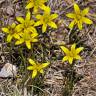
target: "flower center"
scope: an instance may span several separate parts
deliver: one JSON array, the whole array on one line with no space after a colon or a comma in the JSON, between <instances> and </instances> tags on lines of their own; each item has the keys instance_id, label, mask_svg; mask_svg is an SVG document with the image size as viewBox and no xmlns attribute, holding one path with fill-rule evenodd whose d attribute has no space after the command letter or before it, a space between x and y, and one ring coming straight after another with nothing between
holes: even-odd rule
<instances>
[{"instance_id":1,"label":"flower center","mask_svg":"<svg viewBox=\"0 0 96 96\"><path fill-rule=\"evenodd\" d=\"M34 64L34 69L38 70L39 71L42 69L40 64L38 62L35 66Z\"/></svg>"},{"instance_id":2,"label":"flower center","mask_svg":"<svg viewBox=\"0 0 96 96\"><path fill-rule=\"evenodd\" d=\"M9 26L8 30L9 28L10 31L11 36L12 35L17 31L15 29Z\"/></svg>"},{"instance_id":3,"label":"flower center","mask_svg":"<svg viewBox=\"0 0 96 96\"><path fill-rule=\"evenodd\" d=\"M27 28L28 28L30 24L29 21L25 21L24 23L24 27Z\"/></svg>"},{"instance_id":4,"label":"flower center","mask_svg":"<svg viewBox=\"0 0 96 96\"><path fill-rule=\"evenodd\" d=\"M38 64L38 69L37 67L38 71L42 69L41 68L40 64Z\"/></svg>"},{"instance_id":5,"label":"flower center","mask_svg":"<svg viewBox=\"0 0 96 96\"><path fill-rule=\"evenodd\" d=\"M50 21L49 16L50 15L45 15L43 19L44 22L47 23Z\"/></svg>"},{"instance_id":6,"label":"flower center","mask_svg":"<svg viewBox=\"0 0 96 96\"><path fill-rule=\"evenodd\" d=\"M75 55L75 53L70 51L69 55L70 57L74 57Z\"/></svg>"},{"instance_id":7,"label":"flower center","mask_svg":"<svg viewBox=\"0 0 96 96\"><path fill-rule=\"evenodd\" d=\"M31 38L31 34L26 32L27 33L24 33L23 37L25 41L32 39Z\"/></svg>"},{"instance_id":8,"label":"flower center","mask_svg":"<svg viewBox=\"0 0 96 96\"><path fill-rule=\"evenodd\" d=\"M77 14L76 17L77 21L79 21L82 17L82 15L81 14Z\"/></svg>"}]
</instances>

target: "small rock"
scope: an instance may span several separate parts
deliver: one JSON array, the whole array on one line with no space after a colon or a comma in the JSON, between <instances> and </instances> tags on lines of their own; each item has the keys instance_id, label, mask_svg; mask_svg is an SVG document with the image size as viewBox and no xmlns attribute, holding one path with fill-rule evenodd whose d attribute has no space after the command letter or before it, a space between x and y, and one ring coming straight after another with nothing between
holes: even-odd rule
<instances>
[{"instance_id":1,"label":"small rock","mask_svg":"<svg viewBox=\"0 0 96 96\"><path fill-rule=\"evenodd\" d=\"M0 4L4 2L6 0L0 0Z\"/></svg>"},{"instance_id":2,"label":"small rock","mask_svg":"<svg viewBox=\"0 0 96 96\"><path fill-rule=\"evenodd\" d=\"M12 6L8 6L7 9L7 14L11 16L14 15L14 10Z\"/></svg>"},{"instance_id":3,"label":"small rock","mask_svg":"<svg viewBox=\"0 0 96 96\"><path fill-rule=\"evenodd\" d=\"M4 78L9 77L15 77L17 74L17 70L16 66L9 63L6 63L3 67L0 72L0 77Z\"/></svg>"}]
</instances>

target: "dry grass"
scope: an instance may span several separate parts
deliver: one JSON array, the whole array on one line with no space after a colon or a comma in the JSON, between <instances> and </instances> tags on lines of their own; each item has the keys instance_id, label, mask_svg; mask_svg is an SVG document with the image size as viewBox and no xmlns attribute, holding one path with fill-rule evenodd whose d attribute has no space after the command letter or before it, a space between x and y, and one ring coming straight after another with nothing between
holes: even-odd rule
<instances>
[{"instance_id":1,"label":"dry grass","mask_svg":"<svg viewBox=\"0 0 96 96\"><path fill-rule=\"evenodd\" d=\"M12 47L4 41L6 36L5 36L0 29L1 33L0 34L0 65L7 63L5 62L10 62L18 67L18 72L19 78L4 79L0 79L0 96L96 96L96 24L96 13L96 1L94 0L75 0L78 3L82 9L85 7L90 7L90 13L94 13L94 15L90 14L89 18L93 19L94 24L89 26L84 25L84 27L82 31L80 31L76 28L74 28L74 30L69 31L68 24L70 23L70 19L69 19L64 15L67 13L72 11L73 9L73 0L49 0L47 4L51 7L52 11L58 13L59 15L58 19L56 21L58 25L58 29L57 30L53 30L49 29L49 32L43 35L40 36L45 38L41 39L40 38L41 44L41 46L35 44L35 48L29 52L24 46L23 51L19 50L18 52L19 47L15 46L16 47ZM0 3L0 28L5 25L10 24L15 20L16 16L24 16L25 12L24 6L25 7L26 0L18 0L20 1L14 0L1 0ZM67 63L62 64L61 60L63 55L59 47L59 45L64 45L68 46L75 42L79 45L78 46L82 45L85 48L81 55L82 55L83 59L83 61L76 61L72 70L70 67ZM30 57L32 53L33 54L35 58L39 61L51 60L51 64L49 68L45 70L45 74L44 76L40 76L33 80L29 77L30 73L26 70L27 58L29 55ZM22 57L21 52L26 58L26 60L24 60L23 55Z\"/></svg>"}]
</instances>

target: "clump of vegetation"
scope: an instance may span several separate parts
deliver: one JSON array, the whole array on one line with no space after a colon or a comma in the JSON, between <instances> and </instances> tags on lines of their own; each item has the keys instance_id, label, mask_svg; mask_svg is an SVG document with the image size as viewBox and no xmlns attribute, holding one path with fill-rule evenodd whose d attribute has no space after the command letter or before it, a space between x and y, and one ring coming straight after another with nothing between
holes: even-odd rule
<instances>
[{"instance_id":1,"label":"clump of vegetation","mask_svg":"<svg viewBox=\"0 0 96 96\"><path fill-rule=\"evenodd\" d=\"M37 96L43 96L42 93L43 92L43 94L50 94L41 89L42 88L45 86L44 83L44 77L52 64L52 62L58 60L58 58L56 58L53 60L51 51L52 47L61 49L65 54L64 55L63 60L61 57L60 60L62 60L62 67L63 69L65 64L69 65L66 68L64 76L65 80L65 85L63 90L64 96L72 96L70 95L74 85L78 80L79 77L76 77L76 72L74 69L74 65L76 64L77 60L83 60L80 55L81 55L80 52L84 50L84 48L83 44L80 45L76 43L78 42L69 41L73 38L70 39L71 34L73 36L78 29L80 33L81 32L83 23L89 24L93 24L93 21L86 17L88 15L89 9L90 8L85 8L84 10L80 10L79 5L78 6L75 2L74 5L74 13L70 13L64 14L67 17L74 19L67 27L69 31L68 35L70 35L68 44L67 45L65 40L65 44L61 44L61 43L57 45L52 45L52 39L50 39L51 35L50 36L51 31L49 30L57 30L59 27L57 21L56 23L57 18L58 20L59 14L52 11L50 7L51 6L47 6L47 0L28 0L26 3L25 9L26 11L26 16L24 17L16 17L16 21L14 22L10 25L2 27L2 30L5 34L6 32L7 39L6 41L9 45L10 43L10 50L13 49L18 48L16 49L18 57L20 57L18 61L17 59L16 62L19 66L18 67L18 74L16 84L18 81L17 87L19 87L23 86L24 90L28 90L26 89L27 87L31 95L36 94L38 93L39 95ZM65 46L70 46L71 44L71 48L70 49ZM30 75L30 71L32 71L31 76ZM19 81L21 78L23 78L23 80ZM75 27L76 23L78 25ZM77 28L77 30L74 29ZM72 42L72 44L69 43ZM77 48L75 47L78 46ZM17 63L19 62L20 64ZM31 65L28 64L30 63ZM40 93L41 90L42 92Z\"/></svg>"}]
</instances>

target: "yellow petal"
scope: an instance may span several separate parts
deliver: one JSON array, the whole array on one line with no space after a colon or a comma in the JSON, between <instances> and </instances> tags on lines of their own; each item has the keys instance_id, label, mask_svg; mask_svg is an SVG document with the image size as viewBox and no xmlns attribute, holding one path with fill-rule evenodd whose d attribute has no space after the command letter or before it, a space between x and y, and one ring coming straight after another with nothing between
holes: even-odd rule
<instances>
[{"instance_id":1,"label":"yellow petal","mask_svg":"<svg viewBox=\"0 0 96 96\"><path fill-rule=\"evenodd\" d=\"M43 34L45 32L47 28L47 24L43 24L42 29Z\"/></svg>"},{"instance_id":2,"label":"yellow petal","mask_svg":"<svg viewBox=\"0 0 96 96\"><path fill-rule=\"evenodd\" d=\"M78 21L78 26L79 30L82 30L82 21Z\"/></svg>"},{"instance_id":3,"label":"yellow petal","mask_svg":"<svg viewBox=\"0 0 96 96\"><path fill-rule=\"evenodd\" d=\"M75 18L75 14L71 13L66 14L66 16L70 18Z\"/></svg>"},{"instance_id":4,"label":"yellow petal","mask_svg":"<svg viewBox=\"0 0 96 96\"><path fill-rule=\"evenodd\" d=\"M69 63L72 64L73 62L73 58L71 57L69 57Z\"/></svg>"},{"instance_id":5,"label":"yellow petal","mask_svg":"<svg viewBox=\"0 0 96 96\"><path fill-rule=\"evenodd\" d=\"M31 49L31 45L30 41L26 41L26 45L28 49Z\"/></svg>"},{"instance_id":6,"label":"yellow petal","mask_svg":"<svg viewBox=\"0 0 96 96\"><path fill-rule=\"evenodd\" d=\"M24 19L21 17L16 17L17 21L21 23L24 23Z\"/></svg>"},{"instance_id":7,"label":"yellow petal","mask_svg":"<svg viewBox=\"0 0 96 96\"><path fill-rule=\"evenodd\" d=\"M41 19L42 15L38 15L37 14L36 19Z\"/></svg>"},{"instance_id":8,"label":"yellow petal","mask_svg":"<svg viewBox=\"0 0 96 96\"><path fill-rule=\"evenodd\" d=\"M35 65L36 65L35 61L31 59L28 60L30 64Z\"/></svg>"},{"instance_id":9,"label":"yellow petal","mask_svg":"<svg viewBox=\"0 0 96 96\"><path fill-rule=\"evenodd\" d=\"M7 28L2 28L2 31L6 33L9 33L9 29Z\"/></svg>"},{"instance_id":10,"label":"yellow petal","mask_svg":"<svg viewBox=\"0 0 96 96\"><path fill-rule=\"evenodd\" d=\"M30 27L29 26L28 31L32 33L32 36L34 33L36 37L38 34L36 28L32 27Z\"/></svg>"},{"instance_id":11,"label":"yellow petal","mask_svg":"<svg viewBox=\"0 0 96 96\"><path fill-rule=\"evenodd\" d=\"M34 38L38 36L37 29L35 32L35 29L33 34L31 34L32 38Z\"/></svg>"},{"instance_id":12,"label":"yellow petal","mask_svg":"<svg viewBox=\"0 0 96 96\"><path fill-rule=\"evenodd\" d=\"M28 20L29 21L31 17L31 14L29 10L26 15L26 20Z\"/></svg>"},{"instance_id":13,"label":"yellow petal","mask_svg":"<svg viewBox=\"0 0 96 96\"><path fill-rule=\"evenodd\" d=\"M78 55L76 55L75 58L79 60L82 60L80 56Z\"/></svg>"},{"instance_id":14,"label":"yellow petal","mask_svg":"<svg viewBox=\"0 0 96 96\"><path fill-rule=\"evenodd\" d=\"M53 28L57 28L57 25L53 22L52 21L47 24Z\"/></svg>"},{"instance_id":15,"label":"yellow petal","mask_svg":"<svg viewBox=\"0 0 96 96\"><path fill-rule=\"evenodd\" d=\"M43 74L44 74L44 72L42 68L39 72Z\"/></svg>"},{"instance_id":16,"label":"yellow petal","mask_svg":"<svg viewBox=\"0 0 96 96\"><path fill-rule=\"evenodd\" d=\"M76 54L79 54L84 48L85 47L80 47L76 49Z\"/></svg>"},{"instance_id":17,"label":"yellow petal","mask_svg":"<svg viewBox=\"0 0 96 96\"><path fill-rule=\"evenodd\" d=\"M34 29L33 32L31 35L32 39L31 38L31 42L33 38L34 39L36 39L36 38L38 35L37 30L35 31Z\"/></svg>"},{"instance_id":18,"label":"yellow petal","mask_svg":"<svg viewBox=\"0 0 96 96\"><path fill-rule=\"evenodd\" d=\"M70 52L69 49L63 46L60 46L60 48L64 51L66 55L69 55Z\"/></svg>"},{"instance_id":19,"label":"yellow petal","mask_svg":"<svg viewBox=\"0 0 96 96\"><path fill-rule=\"evenodd\" d=\"M74 4L74 10L76 14L80 14L80 9L78 5L76 4Z\"/></svg>"},{"instance_id":20,"label":"yellow petal","mask_svg":"<svg viewBox=\"0 0 96 96\"><path fill-rule=\"evenodd\" d=\"M71 47L71 51L74 52L75 52L76 44L74 43Z\"/></svg>"},{"instance_id":21,"label":"yellow petal","mask_svg":"<svg viewBox=\"0 0 96 96\"><path fill-rule=\"evenodd\" d=\"M68 56L64 56L66 57L63 57L62 61L64 62L68 60Z\"/></svg>"},{"instance_id":22,"label":"yellow petal","mask_svg":"<svg viewBox=\"0 0 96 96\"><path fill-rule=\"evenodd\" d=\"M15 28L16 31L19 32L23 29L23 24L18 24Z\"/></svg>"},{"instance_id":23,"label":"yellow petal","mask_svg":"<svg viewBox=\"0 0 96 96\"><path fill-rule=\"evenodd\" d=\"M87 24L92 24L93 22L89 19L85 17L82 17L82 21Z\"/></svg>"},{"instance_id":24,"label":"yellow petal","mask_svg":"<svg viewBox=\"0 0 96 96\"><path fill-rule=\"evenodd\" d=\"M49 0L42 0L43 2L44 3L48 1Z\"/></svg>"},{"instance_id":25,"label":"yellow petal","mask_svg":"<svg viewBox=\"0 0 96 96\"><path fill-rule=\"evenodd\" d=\"M30 20L30 25L33 25L35 23L34 20Z\"/></svg>"},{"instance_id":26,"label":"yellow petal","mask_svg":"<svg viewBox=\"0 0 96 96\"><path fill-rule=\"evenodd\" d=\"M25 8L25 9L29 9L33 7L35 5L33 3L29 3Z\"/></svg>"},{"instance_id":27,"label":"yellow petal","mask_svg":"<svg viewBox=\"0 0 96 96\"><path fill-rule=\"evenodd\" d=\"M75 24L75 20L74 20L69 24L69 28L72 29L73 29L73 28Z\"/></svg>"},{"instance_id":28,"label":"yellow petal","mask_svg":"<svg viewBox=\"0 0 96 96\"><path fill-rule=\"evenodd\" d=\"M48 61L47 63L43 63L41 64L41 68L43 68L47 67L50 63Z\"/></svg>"},{"instance_id":29,"label":"yellow petal","mask_svg":"<svg viewBox=\"0 0 96 96\"><path fill-rule=\"evenodd\" d=\"M28 65L27 70L33 70L35 68L33 66L29 66Z\"/></svg>"},{"instance_id":30,"label":"yellow petal","mask_svg":"<svg viewBox=\"0 0 96 96\"><path fill-rule=\"evenodd\" d=\"M32 42L38 42L38 39L33 39Z\"/></svg>"},{"instance_id":31,"label":"yellow petal","mask_svg":"<svg viewBox=\"0 0 96 96\"><path fill-rule=\"evenodd\" d=\"M16 24L14 23L12 23L11 28L15 28L16 26Z\"/></svg>"},{"instance_id":32,"label":"yellow petal","mask_svg":"<svg viewBox=\"0 0 96 96\"><path fill-rule=\"evenodd\" d=\"M13 35L15 39L20 39L20 36L17 34L15 34Z\"/></svg>"},{"instance_id":33,"label":"yellow petal","mask_svg":"<svg viewBox=\"0 0 96 96\"><path fill-rule=\"evenodd\" d=\"M42 25L42 22L41 21L38 21L33 25L36 26Z\"/></svg>"},{"instance_id":34,"label":"yellow petal","mask_svg":"<svg viewBox=\"0 0 96 96\"><path fill-rule=\"evenodd\" d=\"M50 16L51 20L52 20L58 17L58 14L53 14Z\"/></svg>"},{"instance_id":35,"label":"yellow petal","mask_svg":"<svg viewBox=\"0 0 96 96\"><path fill-rule=\"evenodd\" d=\"M41 8L39 9L45 10L47 6L46 6L43 4L39 6Z\"/></svg>"},{"instance_id":36,"label":"yellow petal","mask_svg":"<svg viewBox=\"0 0 96 96\"><path fill-rule=\"evenodd\" d=\"M51 10L50 7L47 6L44 10L44 14L50 15Z\"/></svg>"},{"instance_id":37,"label":"yellow petal","mask_svg":"<svg viewBox=\"0 0 96 96\"><path fill-rule=\"evenodd\" d=\"M88 14L89 10L89 8L85 8L81 13L82 13L82 16L84 16Z\"/></svg>"},{"instance_id":38,"label":"yellow petal","mask_svg":"<svg viewBox=\"0 0 96 96\"><path fill-rule=\"evenodd\" d=\"M37 70L33 70L32 74L32 78L35 78L37 74Z\"/></svg>"},{"instance_id":39,"label":"yellow petal","mask_svg":"<svg viewBox=\"0 0 96 96\"><path fill-rule=\"evenodd\" d=\"M18 45L23 43L24 41L24 39L20 39L14 43L16 44L14 45Z\"/></svg>"},{"instance_id":40,"label":"yellow petal","mask_svg":"<svg viewBox=\"0 0 96 96\"><path fill-rule=\"evenodd\" d=\"M38 11L38 7L36 6L34 6L33 11L33 12L35 15Z\"/></svg>"},{"instance_id":41,"label":"yellow petal","mask_svg":"<svg viewBox=\"0 0 96 96\"><path fill-rule=\"evenodd\" d=\"M12 38L13 38L13 36L9 34L7 37L7 42L11 42Z\"/></svg>"}]
</instances>

